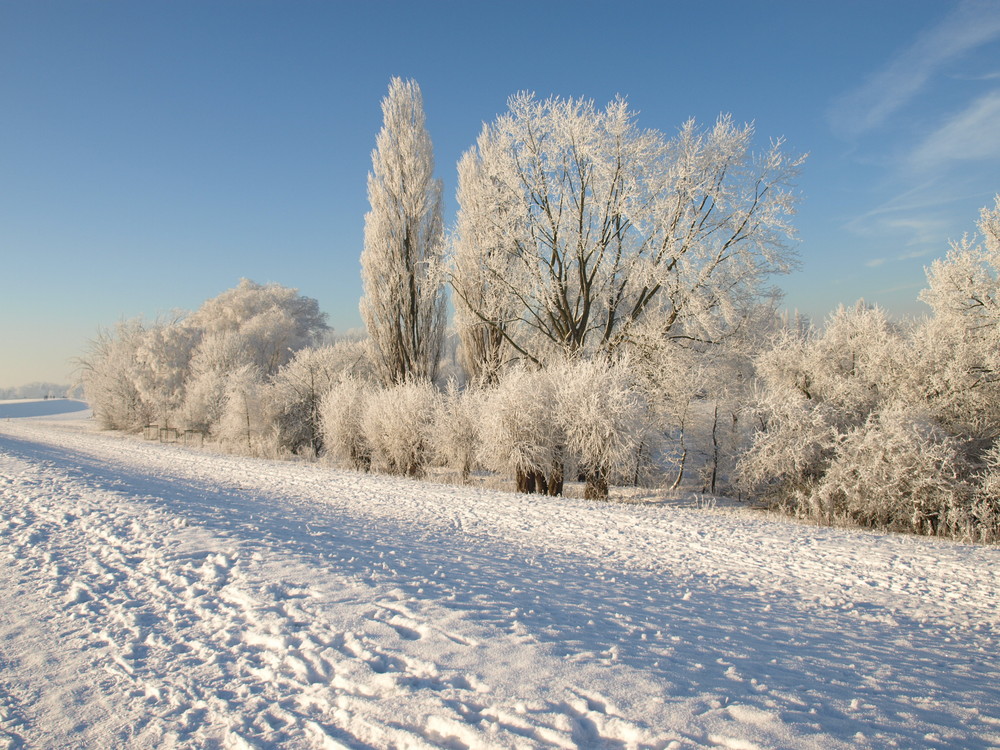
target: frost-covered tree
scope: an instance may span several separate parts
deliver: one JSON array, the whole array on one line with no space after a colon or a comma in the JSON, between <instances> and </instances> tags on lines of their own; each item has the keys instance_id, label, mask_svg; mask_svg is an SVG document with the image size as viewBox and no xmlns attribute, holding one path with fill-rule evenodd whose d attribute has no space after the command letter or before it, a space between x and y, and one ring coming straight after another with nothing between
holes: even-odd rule
<instances>
[{"instance_id":1,"label":"frost-covered tree","mask_svg":"<svg viewBox=\"0 0 1000 750\"><path fill-rule=\"evenodd\" d=\"M82 356L78 358L85 399L90 405L99 424L105 429L137 431L148 423L152 415L152 407L144 401L135 381L135 374L138 367L138 349L146 331L140 320L120 321L113 329L100 329Z\"/></svg>"},{"instance_id":2,"label":"frost-covered tree","mask_svg":"<svg viewBox=\"0 0 1000 750\"><path fill-rule=\"evenodd\" d=\"M981 438L992 440L1000 437L1000 194L992 208L983 208L978 226L979 235L966 236L953 244L945 259L935 260L927 271L928 287L919 296L933 309L933 316L921 332L920 345L936 360L937 370L932 374L924 394L940 418Z\"/></svg>"},{"instance_id":3,"label":"frost-covered tree","mask_svg":"<svg viewBox=\"0 0 1000 750\"><path fill-rule=\"evenodd\" d=\"M788 505L801 512L823 516L827 515L815 493L846 435L867 423L872 414L898 397L898 372L903 352L903 332L889 320L883 310L860 303L852 308L841 307L829 318L824 331L791 329L780 332L772 347L757 356L757 396L754 410L758 429L749 450L739 466L745 485L759 492L766 490L778 503Z\"/></svg>"},{"instance_id":4,"label":"frost-covered tree","mask_svg":"<svg viewBox=\"0 0 1000 750\"><path fill-rule=\"evenodd\" d=\"M280 447L293 453L316 457L323 448L323 437L320 406L324 398L330 391L349 371L350 362L345 360L339 347L335 345L300 350L273 378L270 385L271 397L274 405L277 433Z\"/></svg>"},{"instance_id":5,"label":"frost-covered tree","mask_svg":"<svg viewBox=\"0 0 1000 750\"><path fill-rule=\"evenodd\" d=\"M239 340L220 347L216 340L210 344L225 364L211 365L206 362L205 366L220 369L231 364L234 353L239 351L244 359L240 364L253 364L267 377L272 376L298 349L315 344L321 334L327 330L326 315L320 311L316 300L299 294L298 290L277 284L260 284L242 278L237 286L203 303L199 309L186 320L187 325L201 331L206 338L225 333L236 336ZM206 352L202 359L209 359Z\"/></svg>"},{"instance_id":6,"label":"frost-covered tree","mask_svg":"<svg viewBox=\"0 0 1000 750\"><path fill-rule=\"evenodd\" d=\"M377 137L368 184L370 211L366 214L364 247L361 258L364 293L359 307L368 331L375 363L384 384L400 383L412 378L435 378L445 323L445 294L440 272L443 249L443 227L441 213L441 183L433 177L434 163L431 139L426 129L421 91L415 81L392 78L387 96L382 100L383 126Z\"/></svg>"},{"instance_id":7,"label":"frost-covered tree","mask_svg":"<svg viewBox=\"0 0 1000 750\"><path fill-rule=\"evenodd\" d=\"M385 388L373 390L368 394L362 419L362 426L366 440L371 450L372 467L385 472L416 477L422 477L433 454L431 442L434 416L437 408L438 392L428 380L408 380Z\"/></svg>"},{"instance_id":8,"label":"frost-covered tree","mask_svg":"<svg viewBox=\"0 0 1000 750\"><path fill-rule=\"evenodd\" d=\"M226 387L225 403L217 430L219 439L233 451L253 456L269 456L277 454L276 416L269 388L260 370L255 365L243 365L228 375Z\"/></svg>"},{"instance_id":9,"label":"frost-covered tree","mask_svg":"<svg viewBox=\"0 0 1000 750\"><path fill-rule=\"evenodd\" d=\"M183 419L189 427L202 430L211 430L219 423L225 406L227 385L230 374L250 363L245 340L237 331L223 330L205 334L192 354L182 410Z\"/></svg>"},{"instance_id":10,"label":"frost-covered tree","mask_svg":"<svg viewBox=\"0 0 1000 750\"><path fill-rule=\"evenodd\" d=\"M637 474L637 463L643 460L642 450L650 444L653 424L647 396L633 370L632 364L627 360L612 363L602 360L578 360L551 367L559 422L564 440L566 461L585 479L585 497L589 499L607 499L609 492L609 481L627 481Z\"/></svg>"},{"instance_id":11,"label":"frost-covered tree","mask_svg":"<svg viewBox=\"0 0 1000 750\"><path fill-rule=\"evenodd\" d=\"M460 340L462 364L471 379L487 384L495 384L503 368L515 353L506 340L507 328L515 323L522 305L505 284L497 281L495 277L504 263L511 263L517 252L519 196L485 173L482 161L473 149L464 155L458 164L458 196L459 208L452 245L452 269L451 282L454 289L455 327Z\"/></svg>"},{"instance_id":12,"label":"frost-covered tree","mask_svg":"<svg viewBox=\"0 0 1000 750\"><path fill-rule=\"evenodd\" d=\"M191 358L199 333L196 329L185 325L181 320L172 320L149 327L139 339L133 377L141 398L153 409L153 416L160 424L169 426L176 418L184 400Z\"/></svg>"},{"instance_id":13,"label":"frost-covered tree","mask_svg":"<svg viewBox=\"0 0 1000 750\"><path fill-rule=\"evenodd\" d=\"M462 161L459 228L453 271L457 318L471 357L488 366L502 341L513 355L539 365L556 355L578 352L613 352L638 336L717 340L738 330L762 298L772 292L764 283L771 274L788 271L794 260L787 246L795 200L788 188L803 159L786 157L779 141L761 155L752 153L753 126L736 126L728 116L705 130L689 120L674 139L638 127L624 100L616 100L600 111L589 101L551 98L543 102L526 93L510 99L509 112L485 127L474 148Z\"/></svg>"},{"instance_id":14,"label":"frost-covered tree","mask_svg":"<svg viewBox=\"0 0 1000 750\"><path fill-rule=\"evenodd\" d=\"M372 385L364 379L348 375L335 384L319 405L324 449L327 456L359 471L369 471L372 463L372 450L364 431L363 419L367 403L372 390Z\"/></svg>"},{"instance_id":15,"label":"frost-covered tree","mask_svg":"<svg viewBox=\"0 0 1000 750\"><path fill-rule=\"evenodd\" d=\"M496 386L483 393L484 402L481 410L479 462L489 470L514 479L518 492L561 495L563 491L565 466L565 436L561 424L553 418L556 393L553 379L548 371L516 365L507 370Z\"/></svg>"}]
</instances>

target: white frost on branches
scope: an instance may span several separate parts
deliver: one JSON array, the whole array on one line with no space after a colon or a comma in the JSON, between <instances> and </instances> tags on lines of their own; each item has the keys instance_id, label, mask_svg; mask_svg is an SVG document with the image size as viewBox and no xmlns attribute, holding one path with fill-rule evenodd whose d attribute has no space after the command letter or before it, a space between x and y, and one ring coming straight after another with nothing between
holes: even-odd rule
<instances>
[{"instance_id":1,"label":"white frost on branches","mask_svg":"<svg viewBox=\"0 0 1000 750\"><path fill-rule=\"evenodd\" d=\"M460 208L452 274L457 321L468 356L488 371L495 361L515 356L539 365L556 355L615 351L638 336L719 339L738 329L759 301L772 292L763 285L769 275L789 271L794 261L785 241L793 232L789 219L795 207L789 188L804 158L787 158L778 140L762 156L752 153L753 126L737 126L727 116L705 131L690 120L674 139L638 127L624 100L615 100L601 112L590 101L553 98L543 101L521 93L509 100L509 112L484 128L475 148L463 158L460 175Z\"/></svg>"},{"instance_id":2,"label":"white frost on branches","mask_svg":"<svg viewBox=\"0 0 1000 750\"><path fill-rule=\"evenodd\" d=\"M382 103L383 123L372 158L372 171L368 177L369 212L365 215L365 239L361 259L364 294L359 307L369 334L374 360L384 384L400 383L409 378L435 378L445 325L445 298L442 280L443 227L441 213L441 182L433 178L434 162L431 140L426 128L421 92L417 83L394 78Z\"/></svg>"}]
</instances>

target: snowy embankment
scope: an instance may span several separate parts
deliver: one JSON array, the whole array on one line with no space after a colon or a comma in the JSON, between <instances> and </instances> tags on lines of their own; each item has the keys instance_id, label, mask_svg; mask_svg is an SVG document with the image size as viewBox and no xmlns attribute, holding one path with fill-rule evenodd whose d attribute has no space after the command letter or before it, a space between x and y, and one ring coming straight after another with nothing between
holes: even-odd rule
<instances>
[{"instance_id":1,"label":"snowy embankment","mask_svg":"<svg viewBox=\"0 0 1000 750\"><path fill-rule=\"evenodd\" d=\"M936 540L805 526L747 511L605 504L523 496L340 472L316 465L250 460L93 432L87 421L0 420L0 744L12 747L708 747L741 748L936 747L1000 747L1000 550Z\"/></svg>"}]
</instances>

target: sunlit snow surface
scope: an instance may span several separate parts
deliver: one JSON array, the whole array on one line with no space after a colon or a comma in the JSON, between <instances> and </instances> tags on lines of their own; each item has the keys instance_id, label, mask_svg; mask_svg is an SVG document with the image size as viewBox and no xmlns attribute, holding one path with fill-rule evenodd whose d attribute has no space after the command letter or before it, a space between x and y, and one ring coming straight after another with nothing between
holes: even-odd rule
<instances>
[{"instance_id":1,"label":"sunlit snow surface","mask_svg":"<svg viewBox=\"0 0 1000 750\"><path fill-rule=\"evenodd\" d=\"M806 526L747 510L624 505L529 497L342 472L311 464L252 460L94 432L90 420L0 420L0 747L188 748L593 747L754 748L923 747L986 748L1000 745L1000 550L934 540Z\"/></svg>"}]
</instances>

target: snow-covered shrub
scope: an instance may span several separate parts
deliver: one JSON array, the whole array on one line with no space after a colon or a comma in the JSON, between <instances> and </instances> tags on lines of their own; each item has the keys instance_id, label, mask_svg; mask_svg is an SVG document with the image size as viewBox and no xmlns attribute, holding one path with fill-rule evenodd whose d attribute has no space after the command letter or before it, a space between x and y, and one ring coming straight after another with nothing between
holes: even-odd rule
<instances>
[{"instance_id":1,"label":"snow-covered shrub","mask_svg":"<svg viewBox=\"0 0 1000 750\"><path fill-rule=\"evenodd\" d=\"M960 442L947 434L932 420L901 405L893 405L871 416L867 422L845 435L834 459L815 491L817 505L825 510L828 518L846 518L861 525L926 534L961 534L969 527L973 493L966 479L971 473Z\"/></svg>"},{"instance_id":2,"label":"snow-covered shrub","mask_svg":"<svg viewBox=\"0 0 1000 750\"><path fill-rule=\"evenodd\" d=\"M242 337L231 331L220 331L204 335L191 357L188 380L181 412L184 423L192 428L212 431L221 419L226 399L226 391L229 375L241 367L250 364Z\"/></svg>"},{"instance_id":3,"label":"snow-covered shrub","mask_svg":"<svg viewBox=\"0 0 1000 750\"><path fill-rule=\"evenodd\" d=\"M802 396L760 390L755 406L755 416L763 426L755 435L751 447L738 463L741 481L752 491L763 494L773 505L786 508L802 514L818 513L820 509L810 506L816 487L829 467L841 438L841 433L836 426L839 417L828 406L812 404Z\"/></svg>"},{"instance_id":4,"label":"snow-covered shrub","mask_svg":"<svg viewBox=\"0 0 1000 750\"><path fill-rule=\"evenodd\" d=\"M139 338L136 354L135 369L133 375L136 386L143 400L153 408L153 417L162 426L169 425L180 417L179 413L184 399L191 357L200 332L176 320L155 325L145 330Z\"/></svg>"},{"instance_id":5,"label":"snow-covered shrub","mask_svg":"<svg viewBox=\"0 0 1000 750\"><path fill-rule=\"evenodd\" d=\"M431 434L438 393L433 384L425 380L409 380L394 386L370 391L362 417L363 432L371 449L372 469L418 477L423 475L432 455Z\"/></svg>"},{"instance_id":6,"label":"snow-covered shrub","mask_svg":"<svg viewBox=\"0 0 1000 750\"><path fill-rule=\"evenodd\" d=\"M119 322L113 330L102 329L89 344L88 349L78 360L85 397L92 409L96 418L103 429L137 431L150 421L153 411L150 405L144 401L135 381L135 373L138 366L137 349L146 330L139 320Z\"/></svg>"},{"instance_id":7,"label":"snow-covered shrub","mask_svg":"<svg viewBox=\"0 0 1000 750\"><path fill-rule=\"evenodd\" d=\"M272 456L277 454L276 416L270 390L259 369L252 365L245 365L228 375L225 403L216 433L223 445L234 452L254 456Z\"/></svg>"},{"instance_id":8,"label":"snow-covered shrub","mask_svg":"<svg viewBox=\"0 0 1000 750\"><path fill-rule=\"evenodd\" d=\"M972 529L966 536L988 542L1000 542L1000 441L996 441L983 457L984 467L976 478L976 491L969 513Z\"/></svg>"},{"instance_id":9,"label":"snow-covered shrub","mask_svg":"<svg viewBox=\"0 0 1000 750\"><path fill-rule=\"evenodd\" d=\"M364 379L348 376L333 386L320 403L320 415L324 448L326 455L352 468L363 471L369 471L372 462L371 449L364 431L362 421L367 402L373 387Z\"/></svg>"},{"instance_id":10,"label":"snow-covered shrub","mask_svg":"<svg viewBox=\"0 0 1000 750\"><path fill-rule=\"evenodd\" d=\"M479 460L487 469L508 477L515 478L518 491L561 495L564 481L565 435L559 420L555 388L549 372L517 366L510 369L503 375L495 388L484 392L480 433Z\"/></svg>"},{"instance_id":11,"label":"snow-covered shrub","mask_svg":"<svg viewBox=\"0 0 1000 750\"><path fill-rule=\"evenodd\" d=\"M764 493L774 504L789 508L800 514L826 516L825 510L817 504L816 487L829 468L847 434L868 424L871 416L896 397L900 353L904 340L902 332L892 325L882 310L859 304L851 308L841 307L831 316L822 334L812 331L787 330L780 333L770 349L760 354L755 361L758 379L750 416L758 428L747 452L737 467L743 483L751 492Z\"/></svg>"},{"instance_id":12,"label":"snow-covered shrub","mask_svg":"<svg viewBox=\"0 0 1000 750\"><path fill-rule=\"evenodd\" d=\"M683 480L689 463L689 456L697 443L698 423L702 415L700 409L711 386L709 379L711 356L683 346L669 345L656 341L644 347L637 367L662 439L660 460L664 471L673 473L672 487L677 488Z\"/></svg>"},{"instance_id":13,"label":"snow-covered shrub","mask_svg":"<svg viewBox=\"0 0 1000 750\"><path fill-rule=\"evenodd\" d=\"M280 447L293 453L313 457L317 456L324 446L320 420L320 405L323 398L346 375L345 371L349 365L339 345L300 349L287 364L280 369L271 382L272 396L274 402Z\"/></svg>"},{"instance_id":14,"label":"snow-covered shrub","mask_svg":"<svg viewBox=\"0 0 1000 750\"><path fill-rule=\"evenodd\" d=\"M630 480L636 475L644 446L648 445L653 431L648 401L628 361L613 363L600 359L574 361L551 367L547 373L554 387L556 412L553 416L560 426L564 442L566 461L586 478L585 497L595 499L608 497L608 481Z\"/></svg>"},{"instance_id":15,"label":"snow-covered shrub","mask_svg":"<svg viewBox=\"0 0 1000 750\"><path fill-rule=\"evenodd\" d=\"M434 418L432 432L432 441L437 458L445 465L457 471L463 482L467 481L476 463L479 441L480 395L478 391L459 389L455 381L450 381L440 399Z\"/></svg>"}]
</instances>

